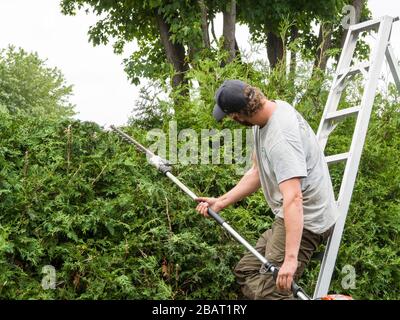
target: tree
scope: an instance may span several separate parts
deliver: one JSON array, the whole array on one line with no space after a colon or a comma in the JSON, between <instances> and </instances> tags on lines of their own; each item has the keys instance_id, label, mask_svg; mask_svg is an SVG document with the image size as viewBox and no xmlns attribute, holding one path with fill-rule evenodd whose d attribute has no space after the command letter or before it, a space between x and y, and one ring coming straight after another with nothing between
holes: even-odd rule
<instances>
[{"instance_id":1,"label":"tree","mask_svg":"<svg viewBox=\"0 0 400 320\"><path fill-rule=\"evenodd\" d=\"M342 50L347 35L348 29L343 27L343 21L347 24L355 24L370 19L371 14L368 8L365 0L346 0L342 8L339 16L332 20L321 21L317 44L317 50L314 65L314 69L318 68L325 71L329 57L329 49L334 48L340 49L339 50L335 57L337 63L340 56L339 52ZM366 43L361 39L356 48L356 55L363 58L368 51L366 47Z\"/></svg>"},{"instance_id":2,"label":"tree","mask_svg":"<svg viewBox=\"0 0 400 320\"><path fill-rule=\"evenodd\" d=\"M108 43L111 39L115 39L114 48L116 53L121 53L125 44L132 41L136 41L138 48L126 62L126 70L133 84L139 84L142 77L154 80L160 80L165 81L170 79L173 90L179 90L181 86L186 84L185 75L189 68L189 64L194 55L202 48L210 46L206 35L207 21L207 5L205 1L200 1L192 3L175 0L166 2L159 0L123 1L85 0L62 0L61 4L63 13L73 15L76 11L85 7L88 12L89 8L96 14L103 17L89 30L89 39L95 45ZM187 91L183 90L183 95L187 95Z\"/></svg>"},{"instance_id":3,"label":"tree","mask_svg":"<svg viewBox=\"0 0 400 320\"><path fill-rule=\"evenodd\" d=\"M329 48L340 48L337 42L338 31L332 27L340 20L342 7L351 0L327 0L321 1L293 0L275 0L265 1L244 0L240 1L232 0L217 1L213 0L182 1L176 0L163 1L159 0L140 0L118 1L96 0L61 0L62 11L66 14L75 14L77 10L85 8L92 11L101 18L89 29L89 39L94 45L105 44L114 39L114 48L116 53L121 53L125 43L135 41L138 48L125 62L125 69L133 84L139 84L141 78L159 81L163 84L171 84L173 97L175 101L175 111L180 109L180 97L184 97L183 101L187 100L189 84L186 75L195 65L202 62L204 58L221 59L219 47L227 52L226 58L219 62L224 66L235 58L241 57L235 35L236 23L248 25L253 42L265 44L270 65L273 69L279 62L286 64L285 53L291 47L290 64L290 78L296 70L296 60L297 52L301 53L303 58L315 61L315 67L326 68ZM216 15L223 13L223 41L221 45L215 35L213 24ZM321 24L320 36L314 35L313 28L315 24ZM210 23L214 42L210 41L209 28Z\"/></svg>"},{"instance_id":4,"label":"tree","mask_svg":"<svg viewBox=\"0 0 400 320\"><path fill-rule=\"evenodd\" d=\"M238 11L238 20L248 25L252 37L255 42L266 44L268 59L272 68L276 66L278 62L283 60L285 48L290 42L300 38L307 41L302 41L302 46L303 50L313 48L315 44L310 48L310 42L307 43L309 35L312 34L312 22L328 20L337 17L343 2L342 0L314 1L284 0L263 1L246 0L242 1ZM288 29L287 34L282 34L282 24L290 23L292 27Z\"/></svg>"},{"instance_id":5,"label":"tree","mask_svg":"<svg viewBox=\"0 0 400 320\"><path fill-rule=\"evenodd\" d=\"M155 12L155 15L159 29L161 41L164 47L168 62L172 64L174 68L175 72L172 78L172 87L177 88L181 85L186 83L184 73L188 70L188 66L185 60L185 49L183 45L178 43L173 43L171 40L171 35L170 31L171 27L159 13Z\"/></svg>"},{"instance_id":6,"label":"tree","mask_svg":"<svg viewBox=\"0 0 400 320\"><path fill-rule=\"evenodd\" d=\"M209 49L211 46L210 38L208 28L209 30L209 10L204 0L198 0L198 2L201 12L201 27L203 42L204 47Z\"/></svg>"},{"instance_id":7,"label":"tree","mask_svg":"<svg viewBox=\"0 0 400 320\"><path fill-rule=\"evenodd\" d=\"M0 105L10 113L21 112L32 115L39 116L66 116L74 114L73 108L68 100L72 92L72 87L66 85L64 77L59 69L47 67L45 61L41 60L36 53L28 53L22 49L16 49L12 46L7 49L0 50Z\"/></svg>"},{"instance_id":8,"label":"tree","mask_svg":"<svg viewBox=\"0 0 400 320\"><path fill-rule=\"evenodd\" d=\"M231 62L236 56L235 37L236 14L236 0L232 0L228 2L228 3L223 13L223 29L224 45L224 49L228 52L228 56L227 63Z\"/></svg>"}]
</instances>

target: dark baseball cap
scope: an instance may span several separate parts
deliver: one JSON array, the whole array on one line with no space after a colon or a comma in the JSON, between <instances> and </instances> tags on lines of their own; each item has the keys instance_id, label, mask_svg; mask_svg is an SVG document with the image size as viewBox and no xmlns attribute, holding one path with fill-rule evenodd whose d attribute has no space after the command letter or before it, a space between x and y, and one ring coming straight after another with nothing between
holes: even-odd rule
<instances>
[{"instance_id":1,"label":"dark baseball cap","mask_svg":"<svg viewBox=\"0 0 400 320\"><path fill-rule=\"evenodd\" d=\"M220 121L228 114L238 112L247 106L248 100L244 92L245 88L249 85L240 80L227 80L217 89L215 96L215 101L216 103L213 111L213 115L216 120Z\"/></svg>"}]
</instances>

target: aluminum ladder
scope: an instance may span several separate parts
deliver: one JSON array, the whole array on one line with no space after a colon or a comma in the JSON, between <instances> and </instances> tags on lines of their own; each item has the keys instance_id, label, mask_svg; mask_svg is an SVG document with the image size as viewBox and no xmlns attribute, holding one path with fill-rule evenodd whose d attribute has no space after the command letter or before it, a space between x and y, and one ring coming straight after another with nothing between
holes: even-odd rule
<instances>
[{"instance_id":1,"label":"aluminum ladder","mask_svg":"<svg viewBox=\"0 0 400 320\"><path fill-rule=\"evenodd\" d=\"M398 20L398 17L385 16L381 18L364 22L350 26L336 70L320 124L318 129L317 136L320 146L324 150L330 134L334 129L339 121L351 116L357 117L349 152L328 156L326 158L327 163L331 164L345 161L346 163L336 204L340 215L335 225L333 233L328 240L321 265L318 279L314 293L314 298L325 296L328 292L334 268L353 191L361 155L364 144L375 96L379 77L385 55L397 88L400 93L400 68L389 42L393 23ZM338 106L345 83L345 79L360 72L366 80L360 106L338 110ZM363 63L356 65L351 65L357 41L361 32L370 30L377 31L376 43L368 63Z\"/></svg>"}]
</instances>

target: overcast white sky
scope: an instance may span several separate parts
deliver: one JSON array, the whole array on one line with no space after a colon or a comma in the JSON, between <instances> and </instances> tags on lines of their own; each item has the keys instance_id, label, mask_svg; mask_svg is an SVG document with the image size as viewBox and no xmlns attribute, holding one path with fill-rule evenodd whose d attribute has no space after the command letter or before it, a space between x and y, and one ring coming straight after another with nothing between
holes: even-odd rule
<instances>
[{"instance_id":1,"label":"overcast white sky","mask_svg":"<svg viewBox=\"0 0 400 320\"><path fill-rule=\"evenodd\" d=\"M129 83L123 70L122 61L134 46L127 48L125 56L118 56L114 54L111 45L107 46L94 47L88 43L87 31L90 26L94 24L97 18L91 15L87 15L82 12L75 16L65 16L60 13L59 0L0 0L0 48L4 48L11 44L29 51L36 51L42 59L47 59L49 67L58 67L66 77L68 84L74 84L74 95L71 100L75 104L79 119L95 121L101 125L115 124L120 125L126 122L134 106L134 102L138 95L138 89ZM400 0L368 0L369 6L375 18L384 15L400 16ZM392 36L392 44L399 59L400 57L400 21L394 25ZM237 33L240 47L247 47L247 35L246 28L240 27ZM218 34L222 26L218 25L216 27Z\"/></svg>"}]
</instances>

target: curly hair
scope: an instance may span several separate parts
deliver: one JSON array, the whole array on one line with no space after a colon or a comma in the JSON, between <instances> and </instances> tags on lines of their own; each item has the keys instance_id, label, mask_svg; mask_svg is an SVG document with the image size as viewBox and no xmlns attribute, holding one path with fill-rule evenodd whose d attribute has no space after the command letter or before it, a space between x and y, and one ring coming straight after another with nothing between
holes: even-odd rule
<instances>
[{"instance_id":1,"label":"curly hair","mask_svg":"<svg viewBox=\"0 0 400 320\"><path fill-rule=\"evenodd\" d=\"M254 115L257 111L261 109L262 105L262 100L265 99L265 95L263 94L259 88L248 85L245 89L244 93L248 101L247 106L239 112L242 114L246 116L250 116Z\"/></svg>"}]
</instances>

